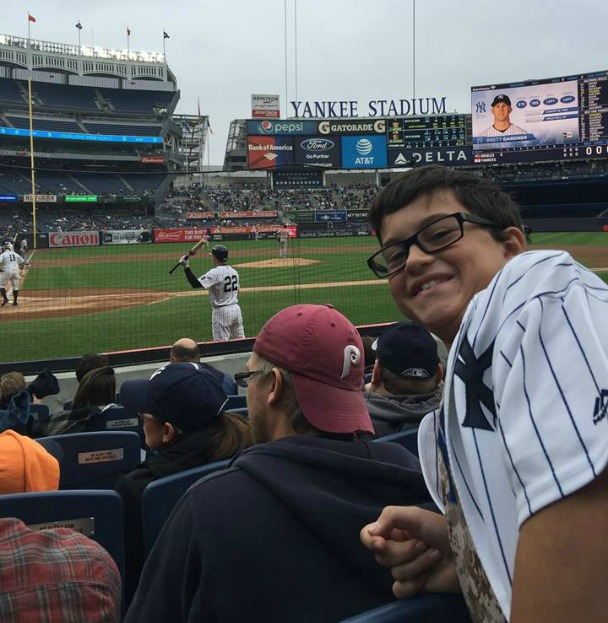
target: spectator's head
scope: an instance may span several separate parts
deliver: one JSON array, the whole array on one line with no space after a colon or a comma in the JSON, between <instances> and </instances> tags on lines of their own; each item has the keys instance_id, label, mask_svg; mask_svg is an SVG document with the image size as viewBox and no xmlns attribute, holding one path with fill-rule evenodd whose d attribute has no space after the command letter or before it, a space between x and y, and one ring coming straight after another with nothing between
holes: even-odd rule
<instances>
[{"instance_id":1,"label":"spectator's head","mask_svg":"<svg viewBox=\"0 0 608 623\"><path fill-rule=\"evenodd\" d=\"M416 168L396 178L377 196L370 210L370 221L382 246L367 262L377 276L386 277L392 297L403 315L427 328L449 346L457 333L466 309L474 295L487 287L495 275L512 258L525 250L525 241L518 207L497 184L478 176L437 165Z\"/></svg>"},{"instance_id":2,"label":"spectator's head","mask_svg":"<svg viewBox=\"0 0 608 623\"><path fill-rule=\"evenodd\" d=\"M146 444L152 449L170 445L181 435L208 428L217 422L223 414L227 398L217 377L198 364L190 362L178 362L165 364L148 379L135 379L124 381L120 389L120 402L130 411L138 413L143 419Z\"/></svg>"},{"instance_id":3,"label":"spectator's head","mask_svg":"<svg viewBox=\"0 0 608 623\"><path fill-rule=\"evenodd\" d=\"M181 338L173 344L170 350L170 363L181 362L193 362L197 363L200 362L201 354L198 344L193 340L189 338Z\"/></svg>"},{"instance_id":4,"label":"spectator's head","mask_svg":"<svg viewBox=\"0 0 608 623\"><path fill-rule=\"evenodd\" d=\"M47 452L43 446L31 438L23 436L12 430L6 430L0 434L0 494L57 490L59 483L59 465L57 459Z\"/></svg>"},{"instance_id":5,"label":"spectator's head","mask_svg":"<svg viewBox=\"0 0 608 623\"><path fill-rule=\"evenodd\" d=\"M104 354L90 353L82 356L75 369L76 377L79 383L88 371L97 368L106 367L110 365L109 357Z\"/></svg>"},{"instance_id":6,"label":"spectator's head","mask_svg":"<svg viewBox=\"0 0 608 623\"><path fill-rule=\"evenodd\" d=\"M106 366L99 368L95 368L86 373L83 377L79 385L72 404L72 410L84 407L93 406L104 406L114 402L116 393L116 379L113 367Z\"/></svg>"},{"instance_id":7,"label":"spectator's head","mask_svg":"<svg viewBox=\"0 0 608 623\"><path fill-rule=\"evenodd\" d=\"M359 433L373 433L373 428L361 390L364 364L363 348L358 331L342 314L329 305L302 304L286 308L271 318L260 331L247 364L249 383L247 403L256 442L265 442L289 435L330 433L354 438Z\"/></svg>"},{"instance_id":8,"label":"spectator's head","mask_svg":"<svg viewBox=\"0 0 608 623\"><path fill-rule=\"evenodd\" d=\"M0 404L4 405L8 404L11 398L26 388L26 384L24 376L19 372L14 371L4 374L0 379Z\"/></svg>"},{"instance_id":9,"label":"spectator's head","mask_svg":"<svg viewBox=\"0 0 608 623\"><path fill-rule=\"evenodd\" d=\"M420 325L410 322L402 322L386 328L374 344L377 356L372 377L372 391L396 395L413 394L418 395L434 392L443 377L443 370L439 359L436 341L430 333Z\"/></svg>"}]
</instances>

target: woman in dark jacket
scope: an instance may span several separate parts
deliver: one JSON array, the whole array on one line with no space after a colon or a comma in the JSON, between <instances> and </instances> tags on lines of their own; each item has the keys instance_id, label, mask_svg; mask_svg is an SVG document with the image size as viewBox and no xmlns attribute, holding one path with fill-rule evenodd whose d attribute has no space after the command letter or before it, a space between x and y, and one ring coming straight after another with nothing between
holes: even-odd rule
<instances>
[{"instance_id":1,"label":"woman in dark jacket","mask_svg":"<svg viewBox=\"0 0 608 623\"><path fill-rule=\"evenodd\" d=\"M80 382L70 410L64 410L52 415L47 424L41 426L40 435L54 435L81 432L86 432L88 423L106 409L114 405L116 390L116 378L112 367L106 366L91 370L85 374Z\"/></svg>"},{"instance_id":2,"label":"woman in dark jacket","mask_svg":"<svg viewBox=\"0 0 608 623\"><path fill-rule=\"evenodd\" d=\"M125 514L126 568L126 598L128 602L135 591L143 563L142 516L141 501L144 489L151 481L197 466L231 457L239 451L252 445L253 439L248 419L223 411L227 398L217 377L196 363L180 362L165 365L148 380L128 380L122 383L119 401L130 411L138 413L143 422L146 445L153 451L148 459L134 471L120 477L115 487L123 498Z\"/></svg>"}]
</instances>

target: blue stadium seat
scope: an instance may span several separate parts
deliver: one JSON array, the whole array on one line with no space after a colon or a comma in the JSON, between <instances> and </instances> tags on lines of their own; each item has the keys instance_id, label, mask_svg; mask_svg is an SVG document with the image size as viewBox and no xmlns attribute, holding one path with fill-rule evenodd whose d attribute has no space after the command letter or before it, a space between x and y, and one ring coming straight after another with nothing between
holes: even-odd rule
<instances>
[{"instance_id":1,"label":"blue stadium seat","mask_svg":"<svg viewBox=\"0 0 608 623\"><path fill-rule=\"evenodd\" d=\"M142 496L143 530L144 550L146 556L148 555L155 542L158 535L174 507L182 496L192 484L211 473L226 468L231 461L227 459L192 468L154 481L147 485Z\"/></svg>"},{"instance_id":2,"label":"blue stadium seat","mask_svg":"<svg viewBox=\"0 0 608 623\"><path fill-rule=\"evenodd\" d=\"M360 614L343 621L342 623L472 623L462 595L443 594L423 594L411 599L402 599Z\"/></svg>"},{"instance_id":3,"label":"blue stadium seat","mask_svg":"<svg viewBox=\"0 0 608 623\"><path fill-rule=\"evenodd\" d=\"M247 407L246 399L246 395L241 395L236 394L227 396L228 400L226 404L225 409L229 411L236 409Z\"/></svg>"},{"instance_id":4,"label":"blue stadium seat","mask_svg":"<svg viewBox=\"0 0 608 623\"><path fill-rule=\"evenodd\" d=\"M116 405L106 409L100 414L89 421L86 427L86 432L116 431L135 432L140 436L142 448L145 448L144 441L143 423L136 414L129 411L122 405Z\"/></svg>"},{"instance_id":5,"label":"blue stadium seat","mask_svg":"<svg viewBox=\"0 0 608 623\"><path fill-rule=\"evenodd\" d=\"M418 428L397 432L381 437L376 438L373 441L389 442L398 443L408 450L413 454L418 457L418 446L417 442Z\"/></svg>"},{"instance_id":6,"label":"blue stadium seat","mask_svg":"<svg viewBox=\"0 0 608 623\"><path fill-rule=\"evenodd\" d=\"M240 408L235 408L228 410L232 413L240 415L245 418L248 418L248 408L246 407L242 407Z\"/></svg>"},{"instance_id":7,"label":"blue stadium seat","mask_svg":"<svg viewBox=\"0 0 608 623\"><path fill-rule=\"evenodd\" d=\"M45 404L41 403L30 403L30 411L35 417L39 422L47 422L50 417L50 411L49 407Z\"/></svg>"},{"instance_id":8,"label":"blue stadium seat","mask_svg":"<svg viewBox=\"0 0 608 623\"><path fill-rule=\"evenodd\" d=\"M125 556L124 551L123 506L121 497L116 491L79 490L81 491L51 491L0 495L0 517L15 517L21 520L32 529L63 527L71 528L86 535L104 547L115 561L122 577L124 577Z\"/></svg>"},{"instance_id":9,"label":"blue stadium seat","mask_svg":"<svg viewBox=\"0 0 608 623\"><path fill-rule=\"evenodd\" d=\"M120 475L133 469L141 462L141 445L139 435L134 432L106 432L78 433L51 436L37 439L60 463L60 489L111 489Z\"/></svg>"}]
</instances>

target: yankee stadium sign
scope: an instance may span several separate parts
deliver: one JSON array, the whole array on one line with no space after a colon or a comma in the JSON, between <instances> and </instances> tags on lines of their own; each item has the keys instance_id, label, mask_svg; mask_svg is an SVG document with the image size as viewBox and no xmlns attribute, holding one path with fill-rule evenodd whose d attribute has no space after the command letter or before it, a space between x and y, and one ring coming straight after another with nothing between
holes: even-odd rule
<instances>
[{"instance_id":1,"label":"yankee stadium sign","mask_svg":"<svg viewBox=\"0 0 608 623\"><path fill-rule=\"evenodd\" d=\"M359 102L355 100L317 101L289 101L293 113L291 116L299 119L314 118L338 118L367 117L392 117L416 115L433 115L446 114L446 97L439 98L426 98L369 100L365 109L359 115Z\"/></svg>"}]
</instances>

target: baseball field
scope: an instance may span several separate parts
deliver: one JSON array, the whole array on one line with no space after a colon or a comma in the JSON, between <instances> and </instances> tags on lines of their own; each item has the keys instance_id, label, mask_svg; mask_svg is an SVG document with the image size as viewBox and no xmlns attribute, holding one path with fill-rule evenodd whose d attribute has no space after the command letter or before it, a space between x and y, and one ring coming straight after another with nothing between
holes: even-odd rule
<instances>
[{"instance_id":1,"label":"baseball field","mask_svg":"<svg viewBox=\"0 0 608 623\"><path fill-rule=\"evenodd\" d=\"M165 346L186 335L201 342L211 340L211 312L206 291L191 289L180 267L171 276L168 271L191 245L163 244L124 244L112 246L41 249L30 252L31 266L22 279L18 306L9 305L0 309L2 328L2 363L79 356L86 352L107 352ZM241 282L240 300L247 337L254 337L267 319L281 308L296 303L331 303L358 325L390 322L400 318L384 282L375 278L367 267L365 259L378 248L373 237L351 238L290 239L287 259L278 259L278 243L270 240L225 242L230 252L229 262L239 271ZM580 262L596 271L608 282L608 233L534 234L532 248L556 248L569 250ZM193 271L198 277L213 266L207 250L203 249L190 262Z\"/></svg>"}]
</instances>

